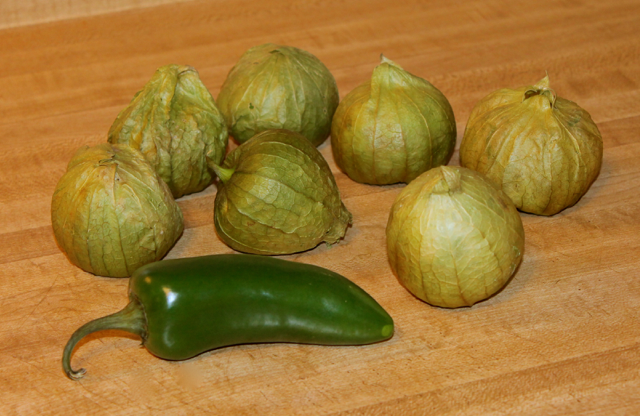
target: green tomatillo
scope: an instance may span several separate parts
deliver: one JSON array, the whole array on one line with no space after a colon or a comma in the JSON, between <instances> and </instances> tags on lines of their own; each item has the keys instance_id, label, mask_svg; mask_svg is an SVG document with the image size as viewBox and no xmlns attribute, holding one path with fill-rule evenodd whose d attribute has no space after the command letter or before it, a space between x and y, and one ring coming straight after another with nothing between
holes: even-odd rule
<instances>
[{"instance_id":1,"label":"green tomatillo","mask_svg":"<svg viewBox=\"0 0 640 416\"><path fill-rule=\"evenodd\" d=\"M67 171L58 182L52 201L51 213L53 229L57 242L72 263L86 271L100 276L119 277L128 277L139 267L162 258L176 242L183 230L183 216L169 189L140 152L128 146L105 143L92 147L82 147L69 163Z\"/></svg>"},{"instance_id":2,"label":"green tomatillo","mask_svg":"<svg viewBox=\"0 0 640 416\"><path fill-rule=\"evenodd\" d=\"M386 231L388 256L391 266L402 285L418 298L432 305L451 308L472 305L491 296L504 286L520 263L524 249L524 230L519 214L510 199L495 185L475 171L455 166L440 166L422 174L403 189L392 206Z\"/></svg>"},{"instance_id":3,"label":"green tomatillo","mask_svg":"<svg viewBox=\"0 0 640 416\"><path fill-rule=\"evenodd\" d=\"M256 134L269 129L286 129L302 134L316 147L329 137L331 121L339 102L337 85L333 76L322 62L309 52L293 47L268 43L249 49L231 70L221 88L217 101L226 120L231 134L239 144L248 140Z\"/></svg>"},{"instance_id":4,"label":"green tomatillo","mask_svg":"<svg viewBox=\"0 0 640 416\"><path fill-rule=\"evenodd\" d=\"M109 130L109 142L114 143L125 144L140 150L162 178L169 186L175 198L202 190L212 182L212 172L208 168L208 162L219 163L223 160L228 142L228 134L226 124L213 98L200 79L196 70L190 66L168 65L159 68L143 89L136 94L131 102L118 116Z\"/></svg>"},{"instance_id":5,"label":"green tomatillo","mask_svg":"<svg viewBox=\"0 0 640 416\"><path fill-rule=\"evenodd\" d=\"M351 91L340 103L332 122L331 141L334 158L338 166L353 180L363 183L382 185L403 182L408 183L423 172L447 163L453 152L456 141L456 126L453 111L446 97L429 82L404 70L397 64L382 56L380 64L374 69L372 78Z\"/></svg>"},{"instance_id":6,"label":"green tomatillo","mask_svg":"<svg viewBox=\"0 0 640 416\"><path fill-rule=\"evenodd\" d=\"M319 151L302 135L286 130L268 130L257 135L228 154L222 166L213 166L221 181L215 200L214 223L218 234L225 243L235 250L248 253L269 255L288 254L308 250L323 242L330 244L336 243L344 236L351 221L351 215L342 202L334 177L327 163Z\"/></svg>"},{"instance_id":7,"label":"green tomatillo","mask_svg":"<svg viewBox=\"0 0 640 416\"><path fill-rule=\"evenodd\" d=\"M549 86L549 79L548 75L536 84L515 89L501 89L490 94L477 103L470 116L460 148L461 164L484 174L504 191L521 211L541 215L553 215L575 204L587 191L599 173L603 155L603 142L599 130L587 111L570 101L557 96Z\"/></svg>"}]
</instances>

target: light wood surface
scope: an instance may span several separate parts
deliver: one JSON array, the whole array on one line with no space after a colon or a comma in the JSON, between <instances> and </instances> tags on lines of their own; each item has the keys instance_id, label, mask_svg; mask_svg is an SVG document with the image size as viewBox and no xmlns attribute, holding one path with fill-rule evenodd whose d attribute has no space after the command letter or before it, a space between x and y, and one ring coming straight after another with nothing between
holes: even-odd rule
<instances>
[{"instance_id":1,"label":"light wood surface","mask_svg":"<svg viewBox=\"0 0 640 416\"><path fill-rule=\"evenodd\" d=\"M0 364L0 414L184 415L203 414L238 415L330 414L405 415L411 414L640 415L640 3L636 0L592 1L351 1L218 0L183 2L0 30ZM390 341L363 347L329 347L274 344L223 348L183 362L166 362L147 353L136 338L114 330L92 335L76 351L72 364L88 368L87 376L76 383L65 378L60 366L62 348L73 331L83 323L121 308L127 303L127 280L95 277L71 265L55 244L50 221L51 195L71 156L80 145L101 143L116 115L162 64L177 63L195 66L214 97L233 64L248 47L270 41L300 47L317 55L335 75L342 96L369 77L381 53L437 86L449 99L456 115L459 143L472 106L493 89L531 84L548 72L557 94L588 109L605 139L604 163L598 179L578 204L551 218L522 214L526 235L525 260L508 286L495 297L469 308L449 310L427 306L402 289L389 268L385 248L385 229L390 206L404 185L370 186L354 183L335 167L329 142L319 147L334 171L345 205L353 213L354 223L343 242L285 258L325 266L353 280L381 303L396 320L396 334ZM169 258L232 252L216 236L212 223L215 186L179 200L187 227ZM457 152L450 164L458 164Z\"/></svg>"},{"instance_id":2,"label":"light wood surface","mask_svg":"<svg viewBox=\"0 0 640 416\"><path fill-rule=\"evenodd\" d=\"M74 18L92 16L126 10L135 9L170 3L177 3L190 0L54 0L1 0L0 5L0 29L23 26Z\"/></svg>"}]
</instances>

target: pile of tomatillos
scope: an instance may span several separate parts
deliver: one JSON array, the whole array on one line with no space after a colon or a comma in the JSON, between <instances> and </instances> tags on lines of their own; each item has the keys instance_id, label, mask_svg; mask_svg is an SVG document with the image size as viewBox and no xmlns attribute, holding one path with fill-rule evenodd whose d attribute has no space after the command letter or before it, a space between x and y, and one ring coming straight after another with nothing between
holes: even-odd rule
<instances>
[{"instance_id":1,"label":"pile of tomatillos","mask_svg":"<svg viewBox=\"0 0 640 416\"><path fill-rule=\"evenodd\" d=\"M505 285L521 261L524 249L524 230L518 211L551 216L578 202L599 174L603 151L602 138L590 115L576 104L554 94L547 76L534 85L495 91L476 104L467 123L460 149L461 166L445 166L453 154L457 133L453 110L446 97L426 79L413 75L383 56L368 79L340 100L335 79L324 64L310 53L293 47L266 44L249 49L228 74L215 101L193 67L176 65L161 67L118 116L108 132L108 142L78 150L58 184L52 200L52 220L56 241L74 265L99 276L128 277L144 266L162 259L183 233L183 216L174 199L203 190L218 177L218 188L213 209L215 230L220 239L234 250L259 255L284 255L312 249L321 243L337 244L348 230L353 218L342 202L333 174L317 147L331 135L331 146L336 165L354 181L375 185L407 183L392 206L386 230L389 263L404 288L429 304L444 307L470 306L493 295ZM240 145L227 154L229 135Z\"/></svg>"}]
</instances>

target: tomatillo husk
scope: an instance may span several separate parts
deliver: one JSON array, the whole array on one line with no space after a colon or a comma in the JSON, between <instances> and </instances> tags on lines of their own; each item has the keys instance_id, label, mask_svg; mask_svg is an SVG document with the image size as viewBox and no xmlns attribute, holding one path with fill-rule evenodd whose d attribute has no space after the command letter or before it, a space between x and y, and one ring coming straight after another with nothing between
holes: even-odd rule
<instances>
[{"instance_id":1,"label":"tomatillo husk","mask_svg":"<svg viewBox=\"0 0 640 416\"><path fill-rule=\"evenodd\" d=\"M338 166L352 179L361 183L382 185L403 182L408 183L422 173L434 167L446 164L452 156L456 141L456 127L453 110L445 96L429 82L404 70L397 64L382 56L380 64L374 69L372 78L351 91L339 105L332 122L331 141L334 158Z\"/></svg>"},{"instance_id":2,"label":"tomatillo husk","mask_svg":"<svg viewBox=\"0 0 640 416\"><path fill-rule=\"evenodd\" d=\"M143 89L136 94L131 102L118 116L109 130L109 142L128 145L141 151L156 170L160 176L169 186L175 199L187 194L201 191L211 183L213 172L208 169L208 162L221 163L225 155L228 142L228 134L226 124L213 98L200 79L197 71L190 66L169 65L159 68Z\"/></svg>"},{"instance_id":3,"label":"tomatillo husk","mask_svg":"<svg viewBox=\"0 0 640 416\"><path fill-rule=\"evenodd\" d=\"M432 305L450 308L472 305L493 295L505 285L520 263L524 249L524 230L520 216L512 202L499 188L477 172L456 166L440 166L422 174L403 189L393 204L386 229L388 257L392 268L402 285L415 296Z\"/></svg>"},{"instance_id":4,"label":"tomatillo husk","mask_svg":"<svg viewBox=\"0 0 640 416\"><path fill-rule=\"evenodd\" d=\"M462 165L482 173L499 186L512 200L517 208L525 212L543 215L553 215L575 204L587 191L598 175L602 163L603 143L600 132L588 113L575 103L557 96L549 86L549 78L547 76L536 84L515 89L503 89L493 92L476 104L470 116L460 148L460 160Z\"/></svg>"},{"instance_id":5,"label":"tomatillo husk","mask_svg":"<svg viewBox=\"0 0 640 416\"><path fill-rule=\"evenodd\" d=\"M302 135L285 130L268 130L257 135L229 153L221 167L214 166L221 181L215 200L214 223L219 237L232 248L240 252L270 255L295 253L311 249L321 243L334 244L343 238L351 221L351 215L342 202L334 177L327 163L319 151Z\"/></svg>"},{"instance_id":6,"label":"tomatillo husk","mask_svg":"<svg viewBox=\"0 0 640 416\"><path fill-rule=\"evenodd\" d=\"M183 216L168 187L140 152L128 146L104 143L93 147L84 147L79 149L68 165L67 171L58 182L52 201L51 213L53 229L57 242L73 264L88 272L96 275L114 277L128 277L139 267L161 259L175 243L183 231Z\"/></svg>"},{"instance_id":7,"label":"tomatillo husk","mask_svg":"<svg viewBox=\"0 0 640 416\"><path fill-rule=\"evenodd\" d=\"M245 52L229 73L221 88L217 101L228 125L230 133L238 143L244 143L256 134L269 129L285 129L302 134L316 147L325 141L330 133L332 118L339 102L337 84L332 74L320 60L309 52L293 47L269 43L254 47Z\"/></svg>"}]
</instances>

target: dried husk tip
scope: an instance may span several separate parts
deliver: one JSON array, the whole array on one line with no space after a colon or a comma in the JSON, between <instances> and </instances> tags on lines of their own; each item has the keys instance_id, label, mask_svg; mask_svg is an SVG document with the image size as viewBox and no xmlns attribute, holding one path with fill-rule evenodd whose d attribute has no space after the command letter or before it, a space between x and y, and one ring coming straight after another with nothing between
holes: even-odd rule
<instances>
[{"instance_id":1,"label":"dried husk tip","mask_svg":"<svg viewBox=\"0 0 640 416\"><path fill-rule=\"evenodd\" d=\"M530 88L526 90L523 96L523 102L529 98L536 95L541 95L546 97L549 101L551 107L554 108L557 96L554 90L550 88L550 82L548 73L546 73L546 76L537 83Z\"/></svg>"},{"instance_id":2,"label":"dried husk tip","mask_svg":"<svg viewBox=\"0 0 640 416\"><path fill-rule=\"evenodd\" d=\"M381 64L388 64L397 67L399 67L398 64L384 56L385 55L381 53L380 56Z\"/></svg>"},{"instance_id":3,"label":"dried husk tip","mask_svg":"<svg viewBox=\"0 0 640 416\"><path fill-rule=\"evenodd\" d=\"M434 186L433 191L435 193L452 193L460 191L461 183L461 175L460 170L444 166L442 166L436 169L439 169L442 176L442 179Z\"/></svg>"}]
</instances>

